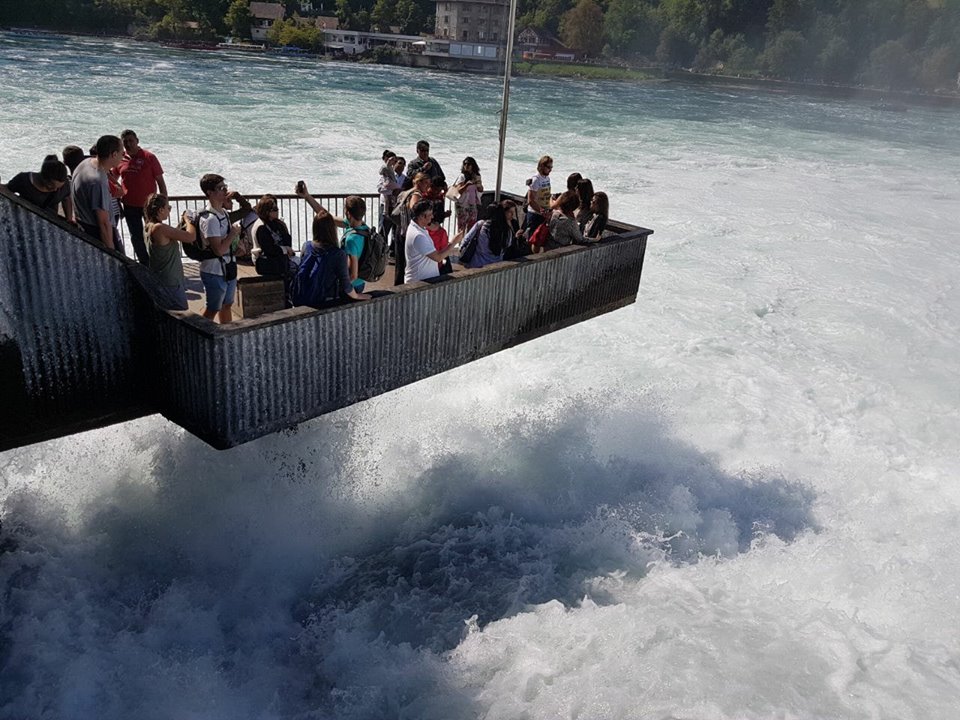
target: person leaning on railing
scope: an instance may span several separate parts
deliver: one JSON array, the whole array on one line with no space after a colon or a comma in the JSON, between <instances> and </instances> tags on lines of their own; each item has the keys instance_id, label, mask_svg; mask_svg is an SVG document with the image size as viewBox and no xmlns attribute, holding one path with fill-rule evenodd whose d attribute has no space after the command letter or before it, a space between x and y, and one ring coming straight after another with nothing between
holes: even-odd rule
<instances>
[{"instance_id":1,"label":"person leaning on railing","mask_svg":"<svg viewBox=\"0 0 960 720\"><path fill-rule=\"evenodd\" d=\"M404 281L406 283L438 277L440 273L439 265L459 248L459 243L462 238L462 233L458 233L447 247L442 250L436 249L427 229L432 219L434 208L434 201L422 199L418 201L411 210L411 221L407 230L405 248L407 262Z\"/></svg>"},{"instance_id":2,"label":"person leaning on railing","mask_svg":"<svg viewBox=\"0 0 960 720\"><path fill-rule=\"evenodd\" d=\"M62 205L63 213L68 222L74 222L72 202L70 198L70 187L67 183L68 174L66 165L58 160L56 154L46 155L42 163L40 173L22 172L14 176L7 185L8 190L17 194L24 199L45 210L56 213L58 205Z\"/></svg>"}]
</instances>

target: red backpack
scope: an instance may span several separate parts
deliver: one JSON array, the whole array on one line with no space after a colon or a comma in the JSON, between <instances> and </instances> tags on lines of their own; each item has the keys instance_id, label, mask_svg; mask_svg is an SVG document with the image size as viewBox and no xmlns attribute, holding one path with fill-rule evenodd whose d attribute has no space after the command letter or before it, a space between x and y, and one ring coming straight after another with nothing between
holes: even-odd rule
<instances>
[{"instance_id":1,"label":"red backpack","mask_svg":"<svg viewBox=\"0 0 960 720\"><path fill-rule=\"evenodd\" d=\"M545 221L536 228L530 236L528 243L532 247L541 247L545 245L549 238L549 224Z\"/></svg>"}]
</instances>

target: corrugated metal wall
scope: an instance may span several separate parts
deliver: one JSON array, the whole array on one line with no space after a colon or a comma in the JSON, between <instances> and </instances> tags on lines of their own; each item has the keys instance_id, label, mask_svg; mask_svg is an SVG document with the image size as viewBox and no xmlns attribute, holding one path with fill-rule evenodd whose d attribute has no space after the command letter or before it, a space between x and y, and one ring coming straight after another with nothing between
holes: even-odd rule
<instances>
[{"instance_id":1,"label":"corrugated metal wall","mask_svg":"<svg viewBox=\"0 0 960 720\"><path fill-rule=\"evenodd\" d=\"M66 224L33 211L4 190L0 192L0 245L4 257L0 267L0 334L4 402L0 402L0 448L65 433L59 427L77 430L145 413L138 380L142 369L136 361L135 334L136 295L124 260L76 237Z\"/></svg>"},{"instance_id":2,"label":"corrugated metal wall","mask_svg":"<svg viewBox=\"0 0 960 720\"><path fill-rule=\"evenodd\" d=\"M223 328L195 320L181 321L169 316L160 322L158 345L165 373L163 413L217 447L229 447L452 368L497 351L635 301L648 231L640 231L588 248L570 248L545 256L459 273L439 281L406 286L388 296L328 311L293 310Z\"/></svg>"},{"instance_id":3,"label":"corrugated metal wall","mask_svg":"<svg viewBox=\"0 0 960 720\"><path fill-rule=\"evenodd\" d=\"M373 300L324 311L298 308L222 327L195 315L160 312L148 298L154 279L149 271L80 237L63 222L38 213L0 187L0 241L6 262L0 263L0 372L4 388L0 411L0 450L158 411L218 448L230 447L463 364L486 355L633 302L638 291L648 230L613 224L621 234L595 246L570 248L399 288Z\"/></svg>"}]
</instances>

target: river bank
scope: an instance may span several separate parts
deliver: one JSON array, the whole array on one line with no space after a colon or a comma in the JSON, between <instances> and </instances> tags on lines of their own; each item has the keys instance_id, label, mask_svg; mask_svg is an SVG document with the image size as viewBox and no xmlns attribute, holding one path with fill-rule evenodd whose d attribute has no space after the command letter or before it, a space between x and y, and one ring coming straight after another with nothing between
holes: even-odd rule
<instances>
[{"instance_id":1,"label":"river bank","mask_svg":"<svg viewBox=\"0 0 960 720\"><path fill-rule=\"evenodd\" d=\"M888 90L870 87L809 83L758 77L733 76L678 70L670 70L653 66L641 67L623 67L604 65L572 63L522 61L514 64L514 75L526 76L530 75L565 78L629 81L641 82L662 81L701 85L715 85L733 88L760 90L775 93L803 95L875 102L887 109L896 109L897 105L909 105L935 107L960 107L960 94L952 93L934 94L919 92Z\"/></svg>"},{"instance_id":2,"label":"river bank","mask_svg":"<svg viewBox=\"0 0 960 720\"><path fill-rule=\"evenodd\" d=\"M869 87L810 83L759 77L736 76L667 69L653 66L633 67L568 62L518 61L513 64L513 75L559 78L644 82L667 81L701 85L714 85L771 92L874 102L886 109L903 109L896 106L960 107L960 93L929 93L891 90ZM418 54L383 54L373 59L367 55L336 57L322 54L304 53L295 56L319 60L337 59L343 61L384 64L460 73L503 74L502 63L489 61L470 65L468 58L447 58ZM235 46L148 40L129 35L93 35L81 32L30 28L3 28L3 32L18 35L48 38L59 36L127 40L183 50L252 52L253 46L239 44ZM271 54L269 50L257 51Z\"/></svg>"}]
</instances>

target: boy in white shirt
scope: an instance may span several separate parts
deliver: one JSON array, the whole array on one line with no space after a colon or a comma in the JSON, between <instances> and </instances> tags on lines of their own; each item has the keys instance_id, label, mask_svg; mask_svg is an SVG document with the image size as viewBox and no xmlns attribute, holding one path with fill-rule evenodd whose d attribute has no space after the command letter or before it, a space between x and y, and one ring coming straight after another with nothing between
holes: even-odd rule
<instances>
[{"instance_id":1,"label":"boy in white shirt","mask_svg":"<svg viewBox=\"0 0 960 720\"><path fill-rule=\"evenodd\" d=\"M223 177L216 174L206 174L201 178L200 187L208 200L207 207L197 223L208 250L207 257L200 260L200 277L205 289L206 305L203 316L209 319L219 316L220 324L232 323L232 308L235 298L237 283L237 267L231 244L239 236L239 229L231 224L227 213L224 208L228 201L228 188Z\"/></svg>"}]
</instances>

